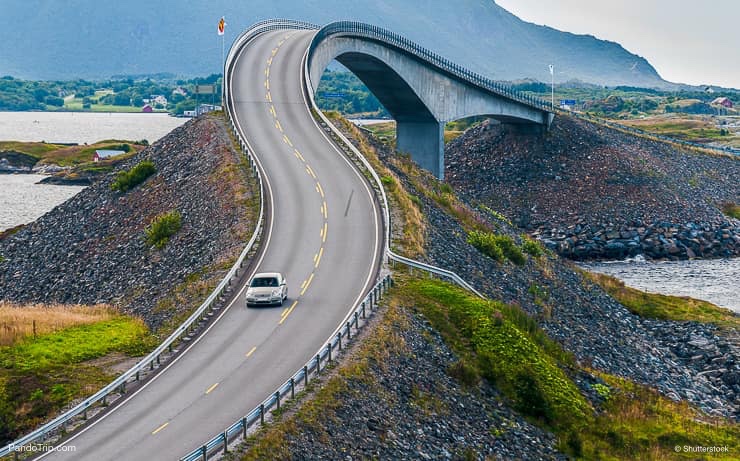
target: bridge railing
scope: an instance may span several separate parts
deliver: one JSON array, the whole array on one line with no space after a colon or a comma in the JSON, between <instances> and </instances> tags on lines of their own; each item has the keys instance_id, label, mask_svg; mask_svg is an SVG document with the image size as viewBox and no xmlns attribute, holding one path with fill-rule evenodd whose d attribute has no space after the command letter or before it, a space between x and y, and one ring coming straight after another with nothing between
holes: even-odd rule
<instances>
[{"instance_id":1,"label":"bridge railing","mask_svg":"<svg viewBox=\"0 0 740 461\"><path fill-rule=\"evenodd\" d=\"M356 37L361 37L381 42L406 52L462 80L473 84L494 93L547 112L552 112L551 103L544 100L515 90L508 85L495 81L468 69L436 53L421 46L401 35L380 27L359 22L349 21L339 21L327 25L321 28L314 38L311 44L311 49L315 49L321 41L332 35L346 35Z\"/></svg>"}]
</instances>

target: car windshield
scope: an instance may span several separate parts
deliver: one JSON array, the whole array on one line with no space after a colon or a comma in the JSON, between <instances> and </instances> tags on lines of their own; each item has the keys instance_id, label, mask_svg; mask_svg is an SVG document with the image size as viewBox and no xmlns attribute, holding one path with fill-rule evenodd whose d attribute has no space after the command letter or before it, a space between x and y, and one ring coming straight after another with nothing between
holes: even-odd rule
<instances>
[{"instance_id":1,"label":"car windshield","mask_svg":"<svg viewBox=\"0 0 740 461\"><path fill-rule=\"evenodd\" d=\"M267 277L265 278L255 278L252 280L251 287L278 287L278 282L277 278L273 277Z\"/></svg>"}]
</instances>

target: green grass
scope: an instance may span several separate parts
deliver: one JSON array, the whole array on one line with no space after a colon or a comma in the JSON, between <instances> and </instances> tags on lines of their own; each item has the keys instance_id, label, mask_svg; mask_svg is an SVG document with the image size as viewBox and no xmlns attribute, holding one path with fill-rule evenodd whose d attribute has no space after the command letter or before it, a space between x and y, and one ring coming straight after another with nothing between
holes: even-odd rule
<instances>
[{"instance_id":1,"label":"green grass","mask_svg":"<svg viewBox=\"0 0 740 461\"><path fill-rule=\"evenodd\" d=\"M47 153L52 152L64 147L59 145L40 142L29 142L7 141L0 141L0 151L12 151L26 154L38 159L43 158Z\"/></svg>"},{"instance_id":2,"label":"green grass","mask_svg":"<svg viewBox=\"0 0 740 461\"><path fill-rule=\"evenodd\" d=\"M677 321L693 321L714 324L721 327L734 328L740 327L740 317L734 314L731 310L719 307L709 302L688 297L680 297L644 292L627 286L621 281L609 275L582 271L588 279L596 283L633 313L648 318Z\"/></svg>"},{"instance_id":3,"label":"green grass","mask_svg":"<svg viewBox=\"0 0 740 461\"><path fill-rule=\"evenodd\" d=\"M740 205L733 203L724 203L721 207L723 213L727 216L731 217L735 219L740 219Z\"/></svg>"},{"instance_id":4,"label":"green grass","mask_svg":"<svg viewBox=\"0 0 740 461\"><path fill-rule=\"evenodd\" d=\"M468 233L468 242L484 254L494 259L500 263L507 259L518 265L522 265L527 261L521 249L516 244L512 238L506 235L499 235L488 232L474 230Z\"/></svg>"},{"instance_id":5,"label":"green grass","mask_svg":"<svg viewBox=\"0 0 740 461\"><path fill-rule=\"evenodd\" d=\"M540 242L536 240L531 238L525 234L522 234L522 252L526 253L535 258L545 255L545 251L543 246Z\"/></svg>"},{"instance_id":6,"label":"green grass","mask_svg":"<svg viewBox=\"0 0 740 461\"><path fill-rule=\"evenodd\" d=\"M120 316L106 321L72 327L34 338L29 337L12 346L0 347L0 444L4 444L37 426L58 412L75 399L90 395L109 382L113 376L108 372L86 362L116 352L137 356L142 355L154 345L154 340L141 320Z\"/></svg>"},{"instance_id":7,"label":"green grass","mask_svg":"<svg viewBox=\"0 0 740 461\"><path fill-rule=\"evenodd\" d=\"M147 244L155 247L159 249L163 248L168 242L171 236L173 236L181 227L182 224L180 212L174 210L158 216L157 216L145 230Z\"/></svg>"},{"instance_id":8,"label":"green grass","mask_svg":"<svg viewBox=\"0 0 740 461\"><path fill-rule=\"evenodd\" d=\"M77 326L63 330L59 332L41 336L34 340L25 340L14 346L6 348L0 348L0 362L3 368L26 371L60 365L73 364L103 356L114 351L128 353L132 355L139 355L146 350L140 348L147 333L147 328L141 321L123 317L93 324Z\"/></svg>"},{"instance_id":9,"label":"green grass","mask_svg":"<svg viewBox=\"0 0 740 461\"><path fill-rule=\"evenodd\" d=\"M127 192L143 182L150 176L156 172L156 168L153 162L149 160L144 160L136 165L131 169L119 172L115 180L110 186L112 190L123 192Z\"/></svg>"},{"instance_id":10,"label":"green grass","mask_svg":"<svg viewBox=\"0 0 740 461\"><path fill-rule=\"evenodd\" d=\"M559 360L567 359L567 354L547 352L557 350L557 346L542 335L527 316L516 308L499 303L470 297L467 293L451 285L439 281L415 280L405 286L403 297L415 305L442 335L446 342L465 358L467 363L475 363L481 376L496 384L513 403L514 407L524 414L547 425L569 433L588 423L591 411L588 403L560 367Z\"/></svg>"},{"instance_id":11,"label":"green grass","mask_svg":"<svg viewBox=\"0 0 740 461\"><path fill-rule=\"evenodd\" d=\"M675 454L674 446L728 446L730 450L736 449L740 434L740 426L721 419L708 418L684 402L677 403L663 397L653 390L607 374L588 370L604 380L604 384L595 385L594 390L606 400L596 412L565 371L576 367L571 355L564 351L543 332L529 316L517 307L473 297L457 287L440 281L417 279L398 282L391 295L404 305L414 306L427 318L466 365L463 375L468 382L476 375L483 376L496 385L519 411L537 424L556 433L559 450L580 459L648 460L681 459L737 459L732 451L727 455L701 457L687 453Z\"/></svg>"}]
</instances>

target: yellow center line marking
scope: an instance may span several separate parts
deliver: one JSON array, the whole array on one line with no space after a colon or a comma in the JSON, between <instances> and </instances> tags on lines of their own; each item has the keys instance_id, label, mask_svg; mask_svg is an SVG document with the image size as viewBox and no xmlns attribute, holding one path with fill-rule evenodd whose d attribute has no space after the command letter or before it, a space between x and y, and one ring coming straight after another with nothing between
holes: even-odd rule
<instances>
[{"instance_id":1,"label":"yellow center line marking","mask_svg":"<svg viewBox=\"0 0 740 461\"><path fill-rule=\"evenodd\" d=\"M155 435L169 425L169 422L166 422L156 429L150 434Z\"/></svg>"},{"instance_id":2,"label":"yellow center line marking","mask_svg":"<svg viewBox=\"0 0 740 461\"><path fill-rule=\"evenodd\" d=\"M266 100L270 102L272 102L272 99L270 91L268 91L266 95Z\"/></svg>"},{"instance_id":3,"label":"yellow center line marking","mask_svg":"<svg viewBox=\"0 0 740 461\"><path fill-rule=\"evenodd\" d=\"M308 281L304 280L301 285L301 289L302 289L306 286L306 282Z\"/></svg>"},{"instance_id":4,"label":"yellow center line marking","mask_svg":"<svg viewBox=\"0 0 740 461\"><path fill-rule=\"evenodd\" d=\"M282 134L283 130L283 129L279 121L280 120L276 120L275 126Z\"/></svg>"},{"instance_id":5,"label":"yellow center line marking","mask_svg":"<svg viewBox=\"0 0 740 461\"><path fill-rule=\"evenodd\" d=\"M324 201L322 207L323 212L325 220L326 219L328 219L328 207L326 203L326 201Z\"/></svg>"},{"instance_id":6,"label":"yellow center line marking","mask_svg":"<svg viewBox=\"0 0 740 461\"><path fill-rule=\"evenodd\" d=\"M255 346L251 348L249 352L246 353L246 357L249 357L256 351L257 347Z\"/></svg>"},{"instance_id":7,"label":"yellow center line marking","mask_svg":"<svg viewBox=\"0 0 740 461\"><path fill-rule=\"evenodd\" d=\"M270 83L269 79L266 79L264 84L267 90L269 91L270 89Z\"/></svg>"},{"instance_id":8,"label":"yellow center line marking","mask_svg":"<svg viewBox=\"0 0 740 461\"><path fill-rule=\"evenodd\" d=\"M206 390L205 394L208 394L214 390L219 384L220 383L216 383L214 384Z\"/></svg>"},{"instance_id":9,"label":"yellow center line marking","mask_svg":"<svg viewBox=\"0 0 740 461\"><path fill-rule=\"evenodd\" d=\"M271 56L267 61L268 66L271 66L273 60Z\"/></svg>"},{"instance_id":10,"label":"yellow center line marking","mask_svg":"<svg viewBox=\"0 0 740 461\"><path fill-rule=\"evenodd\" d=\"M305 284L300 293L301 296L303 296L311 283L314 277L314 273L311 273L308 279Z\"/></svg>"},{"instance_id":11,"label":"yellow center line marking","mask_svg":"<svg viewBox=\"0 0 740 461\"><path fill-rule=\"evenodd\" d=\"M315 268L318 268L319 265L324 251L324 247L322 246L319 251L318 256L315 262Z\"/></svg>"},{"instance_id":12,"label":"yellow center line marking","mask_svg":"<svg viewBox=\"0 0 740 461\"><path fill-rule=\"evenodd\" d=\"M317 178L315 174L309 165L306 165L306 170L310 176L311 176L315 179Z\"/></svg>"},{"instance_id":13,"label":"yellow center line marking","mask_svg":"<svg viewBox=\"0 0 740 461\"><path fill-rule=\"evenodd\" d=\"M322 227L320 231L320 235L322 238L323 240L324 232L324 227Z\"/></svg>"},{"instance_id":14,"label":"yellow center line marking","mask_svg":"<svg viewBox=\"0 0 740 461\"><path fill-rule=\"evenodd\" d=\"M288 139L287 135L283 135L283 139L285 143L289 145L291 147L293 147L293 145L289 138Z\"/></svg>"},{"instance_id":15,"label":"yellow center line marking","mask_svg":"<svg viewBox=\"0 0 740 461\"><path fill-rule=\"evenodd\" d=\"M294 153L301 161L305 162L305 160L303 156L301 154L297 149L294 149Z\"/></svg>"},{"instance_id":16,"label":"yellow center line marking","mask_svg":"<svg viewBox=\"0 0 740 461\"><path fill-rule=\"evenodd\" d=\"M313 258L314 262L316 262L318 258L318 253L316 253Z\"/></svg>"},{"instance_id":17,"label":"yellow center line marking","mask_svg":"<svg viewBox=\"0 0 740 461\"><path fill-rule=\"evenodd\" d=\"M270 111L274 118L276 118L277 117L276 112L274 105L271 105L270 107Z\"/></svg>"},{"instance_id":18,"label":"yellow center line marking","mask_svg":"<svg viewBox=\"0 0 740 461\"><path fill-rule=\"evenodd\" d=\"M272 51L272 56L274 57L277 53L278 52L278 48L274 48Z\"/></svg>"},{"instance_id":19,"label":"yellow center line marking","mask_svg":"<svg viewBox=\"0 0 740 461\"><path fill-rule=\"evenodd\" d=\"M290 308L284 313L279 322L279 324L282 324L287 318L296 306L298 303L297 299L296 301L294 301Z\"/></svg>"},{"instance_id":20,"label":"yellow center line marking","mask_svg":"<svg viewBox=\"0 0 740 461\"><path fill-rule=\"evenodd\" d=\"M328 229L328 225L325 221L323 229L322 242L326 242L327 235Z\"/></svg>"},{"instance_id":21,"label":"yellow center line marking","mask_svg":"<svg viewBox=\"0 0 740 461\"><path fill-rule=\"evenodd\" d=\"M269 78L270 70L270 66L269 66L265 69L265 73L264 71L266 77Z\"/></svg>"},{"instance_id":22,"label":"yellow center line marking","mask_svg":"<svg viewBox=\"0 0 740 461\"><path fill-rule=\"evenodd\" d=\"M325 197L323 189L321 185L317 181L317 185L318 191L320 194L323 199Z\"/></svg>"}]
</instances>

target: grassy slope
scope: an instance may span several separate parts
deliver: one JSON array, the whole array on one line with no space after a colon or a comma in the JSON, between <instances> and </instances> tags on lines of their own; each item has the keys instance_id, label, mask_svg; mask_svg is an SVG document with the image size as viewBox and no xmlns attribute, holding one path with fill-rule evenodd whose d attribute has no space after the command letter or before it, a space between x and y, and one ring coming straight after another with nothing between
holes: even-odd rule
<instances>
[{"instance_id":1,"label":"grassy slope","mask_svg":"<svg viewBox=\"0 0 740 461\"><path fill-rule=\"evenodd\" d=\"M104 149L121 150L122 144L128 144L132 149L130 153L125 156L116 157L115 160L119 160L123 158L127 158L146 147L129 141L117 140L105 140L89 145L67 146L35 142L0 141L0 151L14 151L29 155L37 159L40 164L55 164L61 166L75 166L88 163L92 163L92 157L95 151L99 149Z\"/></svg>"},{"instance_id":2,"label":"grassy slope","mask_svg":"<svg viewBox=\"0 0 740 461\"><path fill-rule=\"evenodd\" d=\"M686 404L672 402L649 389L613 376L598 374L604 384L594 386L604 401L592 404L581 393L571 377L577 368L570 357L554 343L518 308L472 297L458 287L439 281L401 277L384 302L389 306L377 328L345 365L290 416L282 418L249 441L247 452L240 454L242 460L290 458L289 443L291 435L303 431L324 434L323 443L331 443L331 428L337 423L333 414L359 388L382 397L384 390L376 388L377 383L367 364L381 357L404 352L395 337L394 329L405 328L406 307L427 318L460 359L460 366L447 371L466 385L475 385L480 376L486 378L500 389L509 403L534 423L554 432L559 438L559 448L574 457L585 459L643 460L680 459L733 459L732 454L707 457L695 454L675 453L674 446L734 446L740 435L740 426L717 420L708 420ZM492 434L507 429L491 427Z\"/></svg>"},{"instance_id":3,"label":"grassy slope","mask_svg":"<svg viewBox=\"0 0 740 461\"><path fill-rule=\"evenodd\" d=\"M4 443L30 430L58 412L73 400L90 394L109 382L112 377L109 373L86 362L114 352L124 353L133 356L143 355L153 344L152 337L141 320L118 315L103 321L87 324L79 324L33 338L28 337L11 346L0 347L0 443Z\"/></svg>"},{"instance_id":4,"label":"grassy slope","mask_svg":"<svg viewBox=\"0 0 740 461\"><path fill-rule=\"evenodd\" d=\"M676 321L693 321L705 323L710 323L727 328L740 328L740 317L734 314L731 310L719 307L709 302L688 297L680 297L644 292L627 286L621 281L609 275L581 271L584 276L601 286L603 289L632 312L643 317Z\"/></svg>"}]
</instances>

